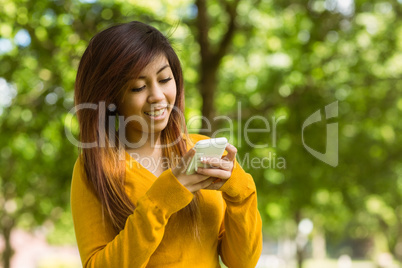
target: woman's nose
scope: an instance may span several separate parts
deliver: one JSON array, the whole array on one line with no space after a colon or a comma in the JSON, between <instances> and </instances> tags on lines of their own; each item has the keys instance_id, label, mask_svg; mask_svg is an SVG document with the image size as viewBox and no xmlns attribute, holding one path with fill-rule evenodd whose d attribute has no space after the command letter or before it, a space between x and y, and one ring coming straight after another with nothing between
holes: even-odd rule
<instances>
[{"instance_id":1,"label":"woman's nose","mask_svg":"<svg viewBox=\"0 0 402 268\"><path fill-rule=\"evenodd\" d=\"M165 94L164 96L163 88L158 85L153 85L150 89L148 98L148 102L150 103L154 103L162 101L165 99Z\"/></svg>"}]
</instances>

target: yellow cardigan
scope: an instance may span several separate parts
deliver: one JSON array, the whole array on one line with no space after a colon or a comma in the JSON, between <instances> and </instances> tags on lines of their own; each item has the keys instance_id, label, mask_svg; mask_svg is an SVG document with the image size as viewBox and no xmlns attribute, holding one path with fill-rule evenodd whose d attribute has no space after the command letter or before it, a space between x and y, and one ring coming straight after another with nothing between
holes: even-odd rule
<instances>
[{"instance_id":1,"label":"yellow cardigan","mask_svg":"<svg viewBox=\"0 0 402 268\"><path fill-rule=\"evenodd\" d=\"M119 233L115 232L106 211L102 211L102 206L87 179L81 162L77 159L73 171L71 191L71 207L76 237L83 267L116 268L155 267L186 267L214 268L219 267L219 254L224 263L230 268L240 268L255 267L262 250L262 227L261 220L257 207L257 200L255 184L250 174L246 173L237 162L229 179L218 191L212 190L201 190L199 226L201 239L197 241L191 232L186 229L171 229L172 222L176 225L187 223L173 214L183 208L191 202L193 195L176 179L170 168L157 177L137 162L126 152L126 192L136 206L134 213L128 217L124 229ZM189 135L194 143L208 137L200 135Z\"/></svg>"}]
</instances>

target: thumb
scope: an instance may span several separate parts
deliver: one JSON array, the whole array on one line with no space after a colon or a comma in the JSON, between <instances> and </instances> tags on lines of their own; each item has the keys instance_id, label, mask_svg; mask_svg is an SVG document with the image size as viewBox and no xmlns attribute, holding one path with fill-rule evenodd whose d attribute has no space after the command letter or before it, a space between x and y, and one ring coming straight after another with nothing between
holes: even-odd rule
<instances>
[{"instance_id":1,"label":"thumb","mask_svg":"<svg viewBox=\"0 0 402 268\"><path fill-rule=\"evenodd\" d=\"M196 151L194 148L192 148L182 157L181 162L179 165L181 171L186 170L188 166L191 161L191 160L194 156Z\"/></svg>"}]
</instances>

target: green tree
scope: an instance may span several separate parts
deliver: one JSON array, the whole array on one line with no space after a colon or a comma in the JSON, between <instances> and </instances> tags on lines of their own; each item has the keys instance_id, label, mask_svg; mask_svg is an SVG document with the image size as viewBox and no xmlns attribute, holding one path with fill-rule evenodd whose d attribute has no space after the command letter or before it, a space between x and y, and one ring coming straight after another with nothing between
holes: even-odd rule
<instances>
[{"instance_id":1,"label":"green tree","mask_svg":"<svg viewBox=\"0 0 402 268\"><path fill-rule=\"evenodd\" d=\"M13 1L3 0L0 5L1 20L0 25L0 38L2 46L0 60L1 91L6 99L0 107L0 136L1 168L0 183L0 205L5 208L0 211L1 218L0 229L5 242L5 249L2 255L3 267L10 268L10 259L13 253L10 242L10 234L17 225L30 229L42 224L49 225L60 218L61 214L69 207L69 193L72 168L77 155L77 150L65 137L65 127L72 127L73 134L77 134L77 124L65 125L65 119L73 105L73 88L78 62L91 36L108 25L119 22L128 15L139 20L150 20L152 12L148 9L122 3L102 2L90 4L73 1Z\"/></svg>"},{"instance_id":2,"label":"green tree","mask_svg":"<svg viewBox=\"0 0 402 268\"><path fill-rule=\"evenodd\" d=\"M239 32L234 38L234 53L226 57L223 62L221 79L218 88L219 111L236 119L233 109L236 100L242 100L242 122L238 121L243 128L252 114L267 118L285 116L277 125L276 142L272 141L274 124L270 125L270 132L249 134L249 139L261 144L272 142L269 147L241 146L239 153L243 155L250 153L250 157L268 157L273 154L286 160L286 168L256 169L251 170L258 184L260 203L267 228L273 228L275 221L283 222L292 221L293 231L289 232L286 224L276 224L286 233L297 235L296 226L302 218L309 217L318 227L341 235L345 228L351 237L355 225L386 233L390 243L390 251L397 255L395 246L396 240L394 234L400 232L399 217L400 183L401 177L399 160L401 153L399 138L396 134L401 127L401 122L396 119L401 112L400 85L401 67L397 60L400 56L400 43L398 33L402 25L396 19L401 9L401 4L395 1L381 2L354 1L348 9L338 1L277 1L268 3L264 2L257 9L243 7L248 16L241 16L239 20L241 24L256 26L249 31ZM337 119L325 120L305 129L306 144L320 152L325 152L326 123L339 122L339 165L334 168L318 160L308 153L301 142L302 123L319 108L324 119L323 107L339 100L339 115ZM375 226L355 215L362 214L367 221L373 215L365 212L372 195L379 196L385 207L397 207L394 211L387 210L389 219L385 225L379 220ZM254 128L268 129L261 119L250 123ZM303 248L298 249L299 266L302 266ZM337 210L323 209L329 205ZM369 232L360 234L368 238Z\"/></svg>"},{"instance_id":3,"label":"green tree","mask_svg":"<svg viewBox=\"0 0 402 268\"><path fill-rule=\"evenodd\" d=\"M397 1L349 1L351 6L345 6L346 1L327 0L295 1L242 1L238 0L202 1L149 1L141 3L100 1L22 1L0 0L0 7L0 171L1 232L6 242L3 258L4 268L8 267L12 251L9 240L12 229L18 226L33 228L41 224L49 225L68 210L70 181L73 164L77 156L77 149L66 140L65 127L78 135L76 118L71 119L72 124L64 123L73 105L73 86L79 59L90 39L95 33L114 23L138 20L152 24L170 36L182 62L186 89L186 115L191 131L207 133L205 122L192 121L193 116L204 116L213 124L210 133L227 136L238 149L239 160L256 181L266 237L270 239L297 238L299 222L306 217L314 223L315 229L325 234L331 249L330 254L338 254L332 249L341 238L372 239L381 235L387 242L386 248L401 260L402 231L401 204L402 176L400 131L402 127L400 116L402 109L401 86L402 24L397 18L402 15L402 5ZM321 115L325 118L324 107L336 101L339 105L337 117L314 124L304 129L305 144L318 151L325 152L326 124L337 122L339 126L339 164L332 168L309 154L302 144L302 123L312 114L321 108ZM300 267L306 255L305 247L300 243L297 256ZM246 127L264 132L243 132ZM264 158L265 163L251 163Z\"/></svg>"}]
</instances>

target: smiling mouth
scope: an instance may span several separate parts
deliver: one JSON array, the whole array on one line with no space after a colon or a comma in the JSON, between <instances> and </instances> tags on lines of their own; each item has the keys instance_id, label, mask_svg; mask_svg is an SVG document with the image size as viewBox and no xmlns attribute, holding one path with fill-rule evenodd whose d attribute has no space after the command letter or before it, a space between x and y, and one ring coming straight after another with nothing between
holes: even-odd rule
<instances>
[{"instance_id":1,"label":"smiling mouth","mask_svg":"<svg viewBox=\"0 0 402 268\"><path fill-rule=\"evenodd\" d=\"M143 112L146 114L153 117L157 117L163 115L167 108L163 108L161 109L156 111L148 112Z\"/></svg>"}]
</instances>

